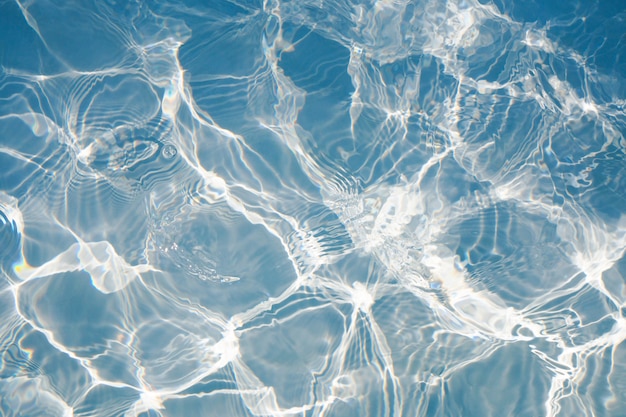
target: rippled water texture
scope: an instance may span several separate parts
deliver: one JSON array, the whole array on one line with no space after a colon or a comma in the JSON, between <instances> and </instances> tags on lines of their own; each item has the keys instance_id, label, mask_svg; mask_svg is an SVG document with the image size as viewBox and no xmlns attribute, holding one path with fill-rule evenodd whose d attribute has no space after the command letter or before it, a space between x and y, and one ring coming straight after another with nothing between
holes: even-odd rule
<instances>
[{"instance_id":1,"label":"rippled water texture","mask_svg":"<svg viewBox=\"0 0 626 417\"><path fill-rule=\"evenodd\" d=\"M401 0L121 1L0 0L0 416L68 417L263 416L378 417L624 416L626 397L626 4L622 1Z\"/></svg>"}]
</instances>

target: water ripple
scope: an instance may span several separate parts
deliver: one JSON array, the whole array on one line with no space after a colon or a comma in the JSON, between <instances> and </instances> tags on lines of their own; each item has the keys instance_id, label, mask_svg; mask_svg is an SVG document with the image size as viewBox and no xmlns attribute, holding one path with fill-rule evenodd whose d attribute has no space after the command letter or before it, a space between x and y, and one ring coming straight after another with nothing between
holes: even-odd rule
<instances>
[{"instance_id":1,"label":"water ripple","mask_svg":"<svg viewBox=\"0 0 626 417\"><path fill-rule=\"evenodd\" d=\"M431 0L419 1L288 0L200 2L76 1L28 0L0 4L0 416L432 416L621 416L625 402L626 290L626 80L623 26L626 9L617 2Z\"/></svg>"}]
</instances>

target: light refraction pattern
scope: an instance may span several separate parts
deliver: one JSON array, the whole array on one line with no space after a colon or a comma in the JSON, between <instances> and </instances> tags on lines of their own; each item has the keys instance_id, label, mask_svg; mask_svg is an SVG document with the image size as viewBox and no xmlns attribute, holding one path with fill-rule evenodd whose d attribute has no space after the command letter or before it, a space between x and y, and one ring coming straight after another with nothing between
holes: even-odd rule
<instances>
[{"instance_id":1,"label":"light refraction pattern","mask_svg":"<svg viewBox=\"0 0 626 417\"><path fill-rule=\"evenodd\" d=\"M619 1L399 0L131 1L0 0L0 416L233 416L381 417L386 416L623 416L626 404L626 5Z\"/></svg>"}]
</instances>

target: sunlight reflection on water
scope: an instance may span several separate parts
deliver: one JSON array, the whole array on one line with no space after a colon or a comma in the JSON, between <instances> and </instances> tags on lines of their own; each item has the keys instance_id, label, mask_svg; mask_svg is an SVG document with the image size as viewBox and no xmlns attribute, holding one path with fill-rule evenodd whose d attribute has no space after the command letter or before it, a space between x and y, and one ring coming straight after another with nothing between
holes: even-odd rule
<instances>
[{"instance_id":1,"label":"sunlight reflection on water","mask_svg":"<svg viewBox=\"0 0 626 417\"><path fill-rule=\"evenodd\" d=\"M504 1L379 1L151 2L58 2L39 0L0 3L0 301L0 414L8 416L505 416L622 415L626 374L626 182L624 174L626 76L622 35L626 8L611 3L541 4Z\"/></svg>"}]
</instances>

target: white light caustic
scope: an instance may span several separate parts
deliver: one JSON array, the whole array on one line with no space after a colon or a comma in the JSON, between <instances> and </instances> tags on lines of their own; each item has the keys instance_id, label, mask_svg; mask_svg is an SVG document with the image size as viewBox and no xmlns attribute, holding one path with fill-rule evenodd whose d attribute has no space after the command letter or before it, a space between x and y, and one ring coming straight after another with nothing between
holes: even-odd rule
<instances>
[{"instance_id":1,"label":"white light caustic","mask_svg":"<svg viewBox=\"0 0 626 417\"><path fill-rule=\"evenodd\" d=\"M626 184L623 173L626 130L623 45L615 37L623 25L619 6L577 4L564 16L555 7L480 1L301 1L158 3L76 2L63 6L38 0L0 4L0 41L4 46L0 67L0 415L109 416L487 416L621 416L626 399Z\"/></svg>"}]
</instances>

